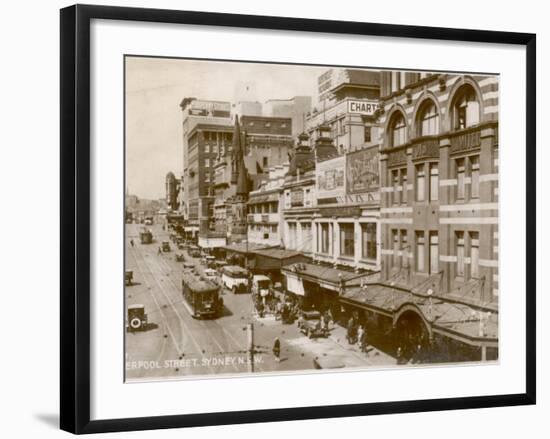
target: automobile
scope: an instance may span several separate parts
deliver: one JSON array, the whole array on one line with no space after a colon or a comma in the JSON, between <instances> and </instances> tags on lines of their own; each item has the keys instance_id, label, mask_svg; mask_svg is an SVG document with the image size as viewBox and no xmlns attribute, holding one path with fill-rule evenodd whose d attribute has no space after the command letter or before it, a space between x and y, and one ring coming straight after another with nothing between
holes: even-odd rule
<instances>
[{"instance_id":1,"label":"automobile","mask_svg":"<svg viewBox=\"0 0 550 439\"><path fill-rule=\"evenodd\" d=\"M133 271L131 270L125 270L125 281L126 285L131 286L133 282Z\"/></svg>"},{"instance_id":2,"label":"automobile","mask_svg":"<svg viewBox=\"0 0 550 439\"><path fill-rule=\"evenodd\" d=\"M190 262L184 262L183 265L183 270L185 271L189 271L193 272L195 271L195 267L194 263Z\"/></svg>"},{"instance_id":3,"label":"automobile","mask_svg":"<svg viewBox=\"0 0 550 439\"><path fill-rule=\"evenodd\" d=\"M129 305L127 309L127 331L132 332L146 329L148 324L148 318L145 312L145 306L142 304L135 304L133 305Z\"/></svg>"},{"instance_id":4,"label":"automobile","mask_svg":"<svg viewBox=\"0 0 550 439\"><path fill-rule=\"evenodd\" d=\"M260 295L262 297L268 296L271 290L272 284L270 278L264 275L254 275L252 281L252 286L251 290L252 294L256 295Z\"/></svg>"},{"instance_id":5,"label":"automobile","mask_svg":"<svg viewBox=\"0 0 550 439\"><path fill-rule=\"evenodd\" d=\"M170 252L171 250L169 241L163 241L161 245L162 251L165 252Z\"/></svg>"},{"instance_id":6,"label":"automobile","mask_svg":"<svg viewBox=\"0 0 550 439\"><path fill-rule=\"evenodd\" d=\"M153 236L151 230L150 230L146 228L144 226L140 232L140 240L141 244L151 244L153 240Z\"/></svg>"},{"instance_id":7,"label":"automobile","mask_svg":"<svg viewBox=\"0 0 550 439\"><path fill-rule=\"evenodd\" d=\"M328 337L328 332L321 323L321 313L318 311L302 311L302 312L298 320L298 327L300 331L310 338L317 337Z\"/></svg>"},{"instance_id":8,"label":"automobile","mask_svg":"<svg viewBox=\"0 0 550 439\"><path fill-rule=\"evenodd\" d=\"M175 257L177 262L183 262L185 261L185 257L183 253L176 253Z\"/></svg>"},{"instance_id":9,"label":"automobile","mask_svg":"<svg viewBox=\"0 0 550 439\"><path fill-rule=\"evenodd\" d=\"M245 269L238 266L232 265L227 265L223 267L222 276L222 283L226 288L231 290L234 294L241 293L248 293L248 288L249 272Z\"/></svg>"},{"instance_id":10,"label":"automobile","mask_svg":"<svg viewBox=\"0 0 550 439\"><path fill-rule=\"evenodd\" d=\"M206 278L216 283L217 284L219 284L219 280L218 278L219 274L216 270L209 268L208 268L204 270L204 275L205 273Z\"/></svg>"},{"instance_id":11,"label":"automobile","mask_svg":"<svg viewBox=\"0 0 550 439\"><path fill-rule=\"evenodd\" d=\"M189 253L191 257L195 258L199 258L201 255L200 249L198 247L194 246L190 248Z\"/></svg>"},{"instance_id":12,"label":"automobile","mask_svg":"<svg viewBox=\"0 0 550 439\"><path fill-rule=\"evenodd\" d=\"M216 269L220 272L221 272L224 266L228 265L226 261L220 260L215 260L214 263L215 269Z\"/></svg>"},{"instance_id":13,"label":"automobile","mask_svg":"<svg viewBox=\"0 0 550 439\"><path fill-rule=\"evenodd\" d=\"M201 262L208 268L213 268L216 266L214 265L215 257L213 256L207 255L205 256L204 256Z\"/></svg>"}]
</instances>

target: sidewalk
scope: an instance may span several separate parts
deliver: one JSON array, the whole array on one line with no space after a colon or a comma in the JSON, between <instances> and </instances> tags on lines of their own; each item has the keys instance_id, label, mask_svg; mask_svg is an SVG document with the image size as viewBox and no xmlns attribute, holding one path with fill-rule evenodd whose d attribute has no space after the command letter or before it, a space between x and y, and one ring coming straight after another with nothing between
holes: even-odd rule
<instances>
[{"instance_id":1,"label":"sidewalk","mask_svg":"<svg viewBox=\"0 0 550 439\"><path fill-rule=\"evenodd\" d=\"M340 346L352 356L363 361L369 365L377 366L397 364L396 359L371 345L368 345L368 353L361 352L359 347L357 344L351 345L348 342L346 336L347 332L346 329L338 325L333 325L329 339Z\"/></svg>"}]
</instances>

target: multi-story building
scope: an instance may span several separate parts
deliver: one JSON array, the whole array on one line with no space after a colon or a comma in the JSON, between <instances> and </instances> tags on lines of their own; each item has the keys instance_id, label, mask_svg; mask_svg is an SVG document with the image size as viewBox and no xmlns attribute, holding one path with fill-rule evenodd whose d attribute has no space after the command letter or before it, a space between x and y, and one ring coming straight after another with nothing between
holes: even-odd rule
<instances>
[{"instance_id":1,"label":"multi-story building","mask_svg":"<svg viewBox=\"0 0 550 439\"><path fill-rule=\"evenodd\" d=\"M426 322L428 330L454 339L471 347L481 347L481 356L486 358L487 348L496 349L498 341L498 77L479 75L436 74L388 71L381 74L381 123L383 128L381 166L382 278L387 285L399 285L415 295L437 298L442 308L452 302L463 306L460 315L469 314L461 320L452 321L456 314L448 311L440 316L433 311L417 309L417 317Z\"/></svg>"},{"instance_id":2,"label":"multi-story building","mask_svg":"<svg viewBox=\"0 0 550 439\"><path fill-rule=\"evenodd\" d=\"M291 119L287 118L256 116L241 116L240 121L241 145L243 158L242 159L252 186L250 189L259 187L260 182L267 179L270 168L282 166L288 159L288 153L292 147L291 124ZM219 153L215 164L214 187L214 194L215 200L213 208L214 227L217 233L227 232L228 221L231 214L230 200L235 199L237 187L235 179L233 150L230 148Z\"/></svg>"},{"instance_id":3,"label":"multi-story building","mask_svg":"<svg viewBox=\"0 0 550 439\"><path fill-rule=\"evenodd\" d=\"M380 86L380 72L376 71L332 68L322 74L318 80L318 102L313 110L306 118L306 128L313 145L316 140L317 128L322 125L328 125L333 143L341 154L378 144L378 126L376 117L379 104Z\"/></svg>"},{"instance_id":4,"label":"multi-story building","mask_svg":"<svg viewBox=\"0 0 550 439\"><path fill-rule=\"evenodd\" d=\"M214 198L213 184L214 180L214 166L220 151L224 152L229 149L232 142L232 121L230 115L231 106L229 102L199 100L194 98L184 98L180 105L183 115L183 175L182 179L183 195L183 205L181 209L186 220L186 231L195 235L201 230L203 234L214 228L212 223Z\"/></svg>"},{"instance_id":5,"label":"multi-story building","mask_svg":"<svg viewBox=\"0 0 550 439\"><path fill-rule=\"evenodd\" d=\"M264 105L264 115L271 117L290 117L292 121L292 136L295 137L306 131L305 122L306 114L310 113L311 109L312 100L310 96L296 96L289 99L271 99L266 101Z\"/></svg>"},{"instance_id":6,"label":"multi-story building","mask_svg":"<svg viewBox=\"0 0 550 439\"><path fill-rule=\"evenodd\" d=\"M173 172L168 172L165 179L165 190L166 194L165 201L166 205L170 210L175 211L179 208L178 198L180 187L180 182L176 178Z\"/></svg>"},{"instance_id":7,"label":"multi-story building","mask_svg":"<svg viewBox=\"0 0 550 439\"><path fill-rule=\"evenodd\" d=\"M248 204L248 239L250 243L272 247L281 245L282 241L281 229L283 224L280 212L280 198L282 194L282 189L289 166L288 162L282 165L278 165L269 169L268 179L260 182L260 187L250 192Z\"/></svg>"}]
</instances>

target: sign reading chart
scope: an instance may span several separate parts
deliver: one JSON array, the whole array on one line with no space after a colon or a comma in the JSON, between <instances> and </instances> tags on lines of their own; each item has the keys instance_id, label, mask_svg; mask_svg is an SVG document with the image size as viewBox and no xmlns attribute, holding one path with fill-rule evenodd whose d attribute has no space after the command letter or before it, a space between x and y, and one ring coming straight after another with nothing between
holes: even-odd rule
<instances>
[{"instance_id":1,"label":"sign reading chart","mask_svg":"<svg viewBox=\"0 0 550 439\"><path fill-rule=\"evenodd\" d=\"M374 101L356 100L348 100L348 112L351 113L366 115L372 116L379 107L378 103Z\"/></svg>"}]
</instances>

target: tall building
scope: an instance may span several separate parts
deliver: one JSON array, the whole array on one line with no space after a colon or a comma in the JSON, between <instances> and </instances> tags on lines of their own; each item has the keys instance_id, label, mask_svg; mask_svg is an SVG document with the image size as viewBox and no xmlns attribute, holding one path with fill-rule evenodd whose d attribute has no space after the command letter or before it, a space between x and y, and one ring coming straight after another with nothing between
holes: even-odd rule
<instances>
[{"instance_id":1,"label":"tall building","mask_svg":"<svg viewBox=\"0 0 550 439\"><path fill-rule=\"evenodd\" d=\"M173 172L168 172L165 179L165 189L166 193L165 202L167 206L170 210L174 211L178 210L179 206L178 200L178 196L180 188L180 182L176 178Z\"/></svg>"},{"instance_id":2,"label":"tall building","mask_svg":"<svg viewBox=\"0 0 550 439\"><path fill-rule=\"evenodd\" d=\"M436 297L442 308L419 311L417 318L428 322L427 329L466 345L483 357L495 358L498 339L498 77L481 75L435 74L388 71L382 73L381 122L383 129L381 166L382 277L386 284L398 285L415 294ZM463 307L458 312L454 307Z\"/></svg>"},{"instance_id":3,"label":"tall building","mask_svg":"<svg viewBox=\"0 0 550 439\"><path fill-rule=\"evenodd\" d=\"M333 68L323 73L318 79L318 96L317 103L310 114L305 118L306 128L312 142L315 142L317 129L320 125L328 125L331 132L330 136L335 146L341 154L376 145L379 143L379 132L377 122L377 110L379 106L380 86L380 72L363 70Z\"/></svg>"},{"instance_id":4,"label":"tall building","mask_svg":"<svg viewBox=\"0 0 550 439\"><path fill-rule=\"evenodd\" d=\"M271 99L266 101L264 105L264 115L272 117L289 117L292 121L292 136L296 137L297 136L305 131L305 118L307 114L311 112L312 97L308 96L296 96L289 99Z\"/></svg>"},{"instance_id":5,"label":"tall building","mask_svg":"<svg viewBox=\"0 0 550 439\"><path fill-rule=\"evenodd\" d=\"M213 229L214 181L214 165L219 154L230 149L232 142L231 104L229 102L200 100L195 98L184 98L180 105L183 117L183 175L182 179L183 191L183 204L182 209L186 222L186 231L196 237L201 230L203 234Z\"/></svg>"}]
</instances>

